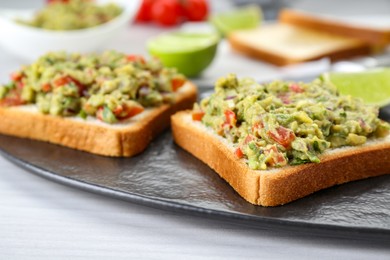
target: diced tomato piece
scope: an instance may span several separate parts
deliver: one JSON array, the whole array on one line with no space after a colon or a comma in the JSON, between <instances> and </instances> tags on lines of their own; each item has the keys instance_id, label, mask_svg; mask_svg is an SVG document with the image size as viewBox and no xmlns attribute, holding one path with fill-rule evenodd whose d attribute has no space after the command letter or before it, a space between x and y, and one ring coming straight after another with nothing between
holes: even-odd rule
<instances>
[{"instance_id":1,"label":"diced tomato piece","mask_svg":"<svg viewBox=\"0 0 390 260\"><path fill-rule=\"evenodd\" d=\"M205 112L201 111L193 111L192 114L192 119L195 121L201 121L203 117L205 114Z\"/></svg>"},{"instance_id":2,"label":"diced tomato piece","mask_svg":"<svg viewBox=\"0 0 390 260\"><path fill-rule=\"evenodd\" d=\"M276 133L275 131L268 131L268 135L275 141L286 148L290 147L291 143L295 138L295 134L292 131L281 126L280 126L276 129Z\"/></svg>"},{"instance_id":3,"label":"diced tomato piece","mask_svg":"<svg viewBox=\"0 0 390 260\"><path fill-rule=\"evenodd\" d=\"M0 106L6 107L22 105L26 103L19 97L17 96L15 97L8 97L0 100Z\"/></svg>"},{"instance_id":4,"label":"diced tomato piece","mask_svg":"<svg viewBox=\"0 0 390 260\"><path fill-rule=\"evenodd\" d=\"M53 86L59 87L70 83L71 82L72 82L71 78L68 76L65 76L58 78L54 80L53 84L55 85Z\"/></svg>"},{"instance_id":5,"label":"diced tomato piece","mask_svg":"<svg viewBox=\"0 0 390 260\"><path fill-rule=\"evenodd\" d=\"M7 106L5 107L11 106L15 106L22 105L26 103L21 97L21 93L20 89L11 89L7 94L6 98L0 99L0 106Z\"/></svg>"},{"instance_id":6,"label":"diced tomato piece","mask_svg":"<svg viewBox=\"0 0 390 260\"><path fill-rule=\"evenodd\" d=\"M51 85L48 83L44 83L42 86L43 93L44 92L49 92L51 89Z\"/></svg>"},{"instance_id":7,"label":"diced tomato piece","mask_svg":"<svg viewBox=\"0 0 390 260\"><path fill-rule=\"evenodd\" d=\"M236 125L237 120L236 115L234 112L228 109L224 112L225 118L224 124L223 122L221 126L222 128L226 128L225 127L231 128Z\"/></svg>"},{"instance_id":8,"label":"diced tomato piece","mask_svg":"<svg viewBox=\"0 0 390 260\"><path fill-rule=\"evenodd\" d=\"M78 81L78 80L71 78L72 80L75 84L77 86L79 95L82 96L84 91L86 88L86 86Z\"/></svg>"},{"instance_id":9,"label":"diced tomato piece","mask_svg":"<svg viewBox=\"0 0 390 260\"><path fill-rule=\"evenodd\" d=\"M122 114L124 110L122 105L120 105L116 107L113 111L114 115L118 117Z\"/></svg>"},{"instance_id":10,"label":"diced tomato piece","mask_svg":"<svg viewBox=\"0 0 390 260\"><path fill-rule=\"evenodd\" d=\"M127 55L127 60L133 62L139 61L140 62L143 64L147 63L146 62L144 58L142 57L144 56L138 55L134 55L130 54L132 55Z\"/></svg>"},{"instance_id":11,"label":"diced tomato piece","mask_svg":"<svg viewBox=\"0 0 390 260\"><path fill-rule=\"evenodd\" d=\"M252 135L248 134L245 139L243 143L244 145L249 143L250 142L256 138Z\"/></svg>"},{"instance_id":12,"label":"diced tomato piece","mask_svg":"<svg viewBox=\"0 0 390 260\"><path fill-rule=\"evenodd\" d=\"M297 84L294 83L290 85L289 88L290 90L296 93L300 93L304 92L304 89L300 86Z\"/></svg>"},{"instance_id":13,"label":"diced tomato piece","mask_svg":"<svg viewBox=\"0 0 390 260\"><path fill-rule=\"evenodd\" d=\"M19 81L23 78L23 74L22 73L18 71L19 72L15 72L11 73L11 74L10 76L13 81Z\"/></svg>"},{"instance_id":14,"label":"diced tomato piece","mask_svg":"<svg viewBox=\"0 0 390 260\"><path fill-rule=\"evenodd\" d=\"M142 106L138 105L134 106L130 106L120 105L113 110L113 113L117 118L122 120L125 119L132 117L144 111L144 109Z\"/></svg>"},{"instance_id":15,"label":"diced tomato piece","mask_svg":"<svg viewBox=\"0 0 390 260\"><path fill-rule=\"evenodd\" d=\"M225 124L227 124L231 126L235 126L237 121L237 119L236 115L233 111L229 110L227 110L224 112L225 116Z\"/></svg>"},{"instance_id":16,"label":"diced tomato piece","mask_svg":"<svg viewBox=\"0 0 390 260\"><path fill-rule=\"evenodd\" d=\"M66 85L70 83L74 83L77 86L79 95L82 96L84 89L85 91L86 86L82 84L77 80L69 76L64 76L59 78L58 77L55 81L54 79L53 85L56 87L60 87Z\"/></svg>"},{"instance_id":17,"label":"diced tomato piece","mask_svg":"<svg viewBox=\"0 0 390 260\"><path fill-rule=\"evenodd\" d=\"M179 88L183 86L186 81L185 79L181 78L173 78L171 82L172 88L173 91L177 91Z\"/></svg>"},{"instance_id":18,"label":"diced tomato piece","mask_svg":"<svg viewBox=\"0 0 390 260\"><path fill-rule=\"evenodd\" d=\"M18 90L22 90L24 86L24 83L21 81L17 82L16 83L16 87Z\"/></svg>"},{"instance_id":19,"label":"diced tomato piece","mask_svg":"<svg viewBox=\"0 0 390 260\"><path fill-rule=\"evenodd\" d=\"M128 115L128 117L132 117L143 112L144 110L145 109L141 106L133 106L135 107L131 107L130 109L127 109Z\"/></svg>"},{"instance_id":20,"label":"diced tomato piece","mask_svg":"<svg viewBox=\"0 0 390 260\"><path fill-rule=\"evenodd\" d=\"M122 120L130 118L144 111L144 107L143 107L140 105L129 106L123 105L123 115L117 116L118 119ZM115 110L114 113L115 115Z\"/></svg>"},{"instance_id":21,"label":"diced tomato piece","mask_svg":"<svg viewBox=\"0 0 390 260\"><path fill-rule=\"evenodd\" d=\"M264 152L267 156L268 155L273 152L272 157L268 162L267 162L269 166L282 166L287 164L287 160L286 159L281 152L280 153L275 145L272 146L265 149Z\"/></svg>"},{"instance_id":22,"label":"diced tomato piece","mask_svg":"<svg viewBox=\"0 0 390 260\"><path fill-rule=\"evenodd\" d=\"M244 153L242 151L240 147L238 147L235 151L235 155L240 159L244 157Z\"/></svg>"},{"instance_id":23,"label":"diced tomato piece","mask_svg":"<svg viewBox=\"0 0 390 260\"><path fill-rule=\"evenodd\" d=\"M277 152L277 154L276 152L270 161L268 161L268 163L271 167L274 166L281 166L286 165L286 161L287 162L283 155L281 153Z\"/></svg>"},{"instance_id":24,"label":"diced tomato piece","mask_svg":"<svg viewBox=\"0 0 390 260\"><path fill-rule=\"evenodd\" d=\"M287 164L287 160L286 159L283 155L282 153L279 152L275 154L277 155L273 158L273 164L275 164L271 166L277 166L275 165L282 166Z\"/></svg>"},{"instance_id":25,"label":"diced tomato piece","mask_svg":"<svg viewBox=\"0 0 390 260\"><path fill-rule=\"evenodd\" d=\"M99 120L103 121L103 112L104 108L103 107L99 107L96 112L96 116Z\"/></svg>"},{"instance_id":26,"label":"diced tomato piece","mask_svg":"<svg viewBox=\"0 0 390 260\"><path fill-rule=\"evenodd\" d=\"M261 121L259 121L255 123L252 127L252 131L253 133L258 129L264 128L264 123Z\"/></svg>"},{"instance_id":27,"label":"diced tomato piece","mask_svg":"<svg viewBox=\"0 0 390 260\"><path fill-rule=\"evenodd\" d=\"M278 97L284 104L290 104L291 102L290 97L288 93L282 93L284 94L279 94Z\"/></svg>"}]
</instances>

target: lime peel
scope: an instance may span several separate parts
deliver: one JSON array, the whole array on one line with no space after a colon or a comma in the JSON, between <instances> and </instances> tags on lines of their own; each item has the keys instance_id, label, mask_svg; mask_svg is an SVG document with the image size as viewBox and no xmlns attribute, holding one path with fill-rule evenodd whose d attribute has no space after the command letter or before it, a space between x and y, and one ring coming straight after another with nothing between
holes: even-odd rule
<instances>
[{"instance_id":1,"label":"lime peel","mask_svg":"<svg viewBox=\"0 0 390 260\"><path fill-rule=\"evenodd\" d=\"M148 41L147 47L150 54L155 57L159 58L165 67L175 67L181 73L189 77L193 77L198 75L206 68L210 65L215 55L220 38L217 33L200 33L178 32L172 32L170 33L162 34Z\"/></svg>"},{"instance_id":2,"label":"lime peel","mask_svg":"<svg viewBox=\"0 0 390 260\"><path fill-rule=\"evenodd\" d=\"M382 107L390 104L390 68L380 68L359 72L328 72L321 75L322 79L326 82L330 83L336 87L341 94L348 95L355 97L361 98L367 104L376 105Z\"/></svg>"},{"instance_id":3,"label":"lime peel","mask_svg":"<svg viewBox=\"0 0 390 260\"><path fill-rule=\"evenodd\" d=\"M218 32L223 36L225 36L232 32L236 30L249 29L257 28L261 23L263 16L262 9L257 5L249 5L243 7L225 12L213 14L208 21L215 26Z\"/></svg>"}]
</instances>

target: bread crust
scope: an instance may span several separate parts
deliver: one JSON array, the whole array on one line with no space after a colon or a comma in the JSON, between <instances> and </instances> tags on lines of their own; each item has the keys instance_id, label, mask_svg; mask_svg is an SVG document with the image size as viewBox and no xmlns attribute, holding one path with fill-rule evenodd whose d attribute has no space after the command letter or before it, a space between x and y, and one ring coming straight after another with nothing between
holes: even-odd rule
<instances>
[{"instance_id":1,"label":"bread crust","mask_svg":"<svg viewBox=\"0 0 390 260\"><path fill-rule=\"evenodd\" d=\"M172 129L175 142L180 146L211 167L224 179L246 200L252 204L266 206L275 206L282 205L329 187L347 182L390 173L390 137L382 141L358 147L350 147L334 150L321 156L321 163L312 163L295 166L290 166L263 171L249 169L244 159L238 159L234 154L233 148L224 140L208 130L201 123L192 121L191 111L181 111L172 116Z\"/></svg>"},{"instance_id":2,"label":"bread crust","mask_svg":"<svg viewBox=\"0 0 390 260\"><path fill-rule=\"evenodd\" d=\"M374 28L359 26L347 23L340 21L332 20L328 18L323 18L304 12L291 9L285 9L281 11L280 10L278 20L283 23L293 24L294 25L319 31L323 31L339 35L347 36L357 38L371 44L383 46L390 43L390 30L386 29Z\"/></svg>"},{"instance_id":3,"label":"bread crust","mask_svg":"<svg viewBox=\"0 0 390 260\"><path fill-rule=\"evenodd\" d=\"M371 53L371 47L367 44L361 41L338 36L332 37L330 35L319 32L301 28L290 25L276 24L265 25L258 29L232 32L228 37L228 40L233 49L250 57L257 59L263 60L278 66L282 66L304 62L315 60L325 57L329 57L332 61L339 60L361 55L366 55ZM300 56L295 54L297 53L296 48L305 49L309 50L321 45L323 46L313 51L306 51ZM309 34L311 40L303 41L298 38L304 35L306 38ZM277 48L274 46L279 46L285 44L281 47ZM271 44L273 42L277 43L278 45ZM272 45L272 49L268 48Z\"/></svg>"},{"instance_id":4,"label":"bread crust","mask_svg":"<svg viewBox=\"0 0 390 260\"><path fill-rule=\"evenodd\" d=\"M188 81L177 93L176 101L172 104L165 104L155 108L148 109L118 126L114 126L101 122L89 122L85 120L47 115L34 111L30 111L16 107L0 107L0 133L24 138L28 138L52 143L92 153L107 156L122 157L130 157L143 151L154 137L170 125L170 116L180 110L191 108L197 97L197 90L195 85Z\"/></svg>"}]
</instances>

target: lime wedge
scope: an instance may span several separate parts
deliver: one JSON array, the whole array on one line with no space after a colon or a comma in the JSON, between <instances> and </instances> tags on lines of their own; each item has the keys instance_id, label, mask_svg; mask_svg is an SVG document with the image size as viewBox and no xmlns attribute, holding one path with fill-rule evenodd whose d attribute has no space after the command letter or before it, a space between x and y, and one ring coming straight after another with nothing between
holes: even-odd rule
<instances>
[{"instance_id":1,"label":"lime wedge","mask_svg":"<svg viewBox=\"0 0 390 260\"><path fill-rule=\"evenodd\" d=\"M200 33L178 32L170 32L172 33L163 34L154 38L149 40L147 44L147 47L150 54L160 59L164 66L169 67L175 67L181 73L189 77L197 76L210 65L216 53L219 37L216 33Z\"/></svg>"},{"instance_id":2,"label":"lime wedge","mask_svg":"<svg viewBox=\"0 0 390 260\"><path fill-rule=\"evenodd\" d=\"M226 36L231 32L236 30L247 29L251 29L255 28L259 26L263 18L262 11L260 7L256 5L250 5L243 7L226 12L221 13L217 13L211 16L209 20L221 34L221 35Z\"/></svg>"},{"instance_id":3,"label":"lime wedge","mask_svg":"<svg viewBox=\"0 0 390 260\"><path fill-rule=\"evenodd\" d=\"M322 75L323 80L332 83L338 89L341 94L350 95L356 97L362 98L365 103L374 105L383 106L390 104L390 68L379 68L377 69L369 70L361 72L329 72Z\"/></svg>"}]
</instances>

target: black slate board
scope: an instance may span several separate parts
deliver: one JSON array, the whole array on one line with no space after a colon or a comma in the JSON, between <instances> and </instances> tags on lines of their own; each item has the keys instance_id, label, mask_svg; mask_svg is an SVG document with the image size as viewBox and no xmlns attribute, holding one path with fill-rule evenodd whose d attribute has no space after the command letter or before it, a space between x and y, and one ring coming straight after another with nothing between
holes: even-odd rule
<instances>
[{"instance_id":1,"label":"black slate board","mask_svg":"<svg viewBox=\"0 0 390 260\"><path fill-rule=\"evenodd\" d=\"M75 187L153 207L202 215L247 223L263 227L289 229L310 232L321 232L344 237L355 236L390 239L390 175L383 176L357 181L327 189L283 206L269 208L251 205L244 200L209 167L176 145L172 139L171 132L167 130L150 144L145 152L133 158L109 158L91 154L47 143L0 135L0 153L6 158L18 165L44 177ZM381 118L390 120L390 106L381 110Z\"/></svg>"}]
</instances>

